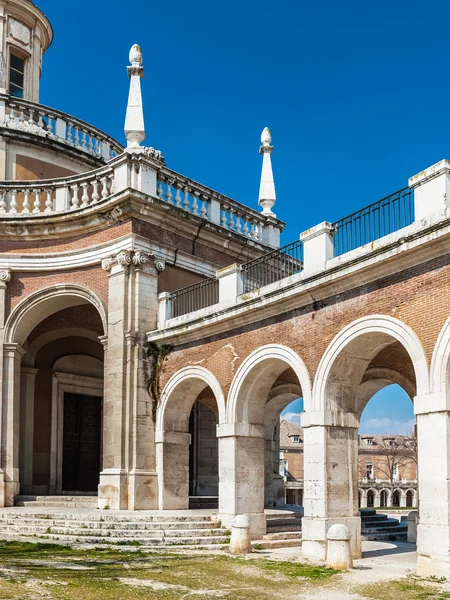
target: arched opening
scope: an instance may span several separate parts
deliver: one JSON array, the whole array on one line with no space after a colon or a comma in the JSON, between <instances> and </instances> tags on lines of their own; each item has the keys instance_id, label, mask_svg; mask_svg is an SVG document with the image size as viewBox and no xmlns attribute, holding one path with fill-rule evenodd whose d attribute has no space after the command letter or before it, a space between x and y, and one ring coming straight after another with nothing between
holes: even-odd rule
<instances>
[{"instance_id":1,"label":"arched opening","mask_svg":"<svg viewBox=\"0 0 450 600\"><path fill-rule=\"evenodd\" d=\"M308 514L310 493L315 513L323 513L331 524L336 519L344 520L352 535L352 552L355 557L361 556L360 520L358 516L358 431L362 413L366 405L376 392L393 383L401 385L412 398L417 394L428 392L428 370L426 358L418 338L406 325L391 317L376 315L363 318L349 325L336 336L322 357L315 379L312 408L319 415L324 414L325 418L311 427L311 445L305 434L305 517L303 523L303 556L324 557L326 550L325 534L319 541L317 520ZM317 463L316 455L322 455L325 465L324 472L313 468ZM314 492L319 488L324 490L319 499ZM320 442L313 447L313 437ZM327 414L336 416L327 420ZM309 446L315 451L309 453Z\"/></svg>"},{"instance_id":2,"label":"arched opening","mask_svg":"<svg viewBox=\"0 0 450 600\"><path fill-rule=\"evenodd\" d=\"M218 382L210 372L201 367L189 367L177 372L169 381L164 389L157 415L156 439L157 445L156 451L159 491L159 509L213 508L217 503L219 479L217 424L224 421L225 406L222 393Z\"/></svg>"},{"instance_id":3,"label":"arched opening","mask_svg":"<svg viewBox=\"0 0 450 600\"><path fill-rule=\"evenodd\" d=\"M209 386L197 397L192 408L189 421L190 444L189 449L189 508L218 508L218 488L219 484L218 465L218 440L217 436L218 414L217 403Z\"/></svg>"},{"instance_id":4,"label":"arched opening","mask_svg":"<svg viewBox=\"0 0 450 600\"><path fill-rule=\"evenodd\" d=\"M387 385L374 394L363 410L360 421L359 452L360 481L365 482L364 478L376 480L379 485L383 485L392 493L393 487L400 487L404 493L409 485L417 485L417 442L414 410L411 396L414 394L414 389L407 381L405 387L410 389L410 395L398 384ZM388 507L388 499L386 493L382 491L380 497L380 507ZM394 379L399 380L398 374L387 373ZM366 467L370 463L370 470Z\"/></svg>"},{"instance_id":5,"label":"arched opening","mask_svg":"<svg viewBox=\"0 0 450 600\"><path fill-rule=\"evenodd\" d=\"M369 508L373 508L374 506L374 492L371 490L370 489L367 493L367 507Z\"/></svg>"},{"instance_id":6,"label":"arched opening","mask_svg":"<svg viewBox=\"0 0 450 600\"><path fill-rule=\"evenodd\" d=\"M394 490L393 494L392 495L392 506L395 507L400 507L400 502L401 494L399 490Z\"/></svg>"},{"instance_id":7,"label":"arched opening","mask_svg":"<svg viewBox=\"0 0 450 600\"><path fill-rule=\"evenodd\" d=\"M232 492L219 495L220 514L229 521L235 514L249 514L252 537L264 534L266 527L264 513L264 506L273 507L284 503L285 492L283 479L280 474L280 461L279 422L281 412L293 401L301 397L310 403L310 383L306 368L300 358L291 350L283 346L274 344L262 347L251 354L240 366L231 385L227 407L227 422L233 425L233 435L221 437L220 443L223 451L235 456L235 468L225 473L220 483L221 489Z\"/></svg>"},{"instance_id":8,"label":"arched opening","mask_svg":"<svg viewBox=\"0 0 450 600\"><path fill-rule=\"evenodd\" d=\"M408 507L412 507L414 506L413 499L413 492L410 490L408 490L406 494L406 506Z\"/></svg>"},{"instance_id":9,"label":"arched opening","mask_svg":"<svg viewBox=\"0 0 450 600\"><path fill-rule=\"evenodd\" d=\"M99 300L85 289L72 286L56 286L25 299L11 314L6 325L7 351L4 364L9 396L13 401L17 428L9 428L5 422L7 444L13 451L6 454L6 505L12 505L19 493L37 495L70 493L97 495L102 462L102 435L103 373L104 350L101 339L105 332L105 313Z\"/></svg>"},{"instance_id":10,"label":"arched opening","mask_svg":"<svg viewBox=\"0 0 450 600\"><path fill-rule=\"evenodd\" d=\"M283 485L278 493L273 494L273 504L270 504L266 487L265 504L266 507L275 506L281 507L285 504L291 507L303 507L303 501L304 473L303 464L303 432L300 418L303 411L303 400L299 398L287 405L281 413L277 426L279 429L279 435L277 438L277 427L275 430L274 442L279 441L279 446L275 445L275 450L279 450L280 466L279 474L283 477ZM276 484L274 480L273 485L275 490ZM266 480L267 478L267 468L266 470Z\"/></svg>"}]
</instances>

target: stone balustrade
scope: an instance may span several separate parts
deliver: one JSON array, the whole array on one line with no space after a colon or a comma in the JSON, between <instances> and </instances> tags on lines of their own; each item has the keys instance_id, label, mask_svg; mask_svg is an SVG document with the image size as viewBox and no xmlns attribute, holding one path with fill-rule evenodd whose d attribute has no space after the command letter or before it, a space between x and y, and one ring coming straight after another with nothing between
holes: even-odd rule
<instances>
[{"instance_id":1,"label":"stone balustrade","mask_svg":"<svg viewBox=\"0 0 450 600\"><path fill-rule=\"evenodd\" d=\"M224 228L254 240L264 242L274 246L279 245L265 238L264 234L267 218L260 213L203 185L182 176L174 171L165 167L158 171L157 186L157 196L162 200L168 203L179 207L186 211L204 218Z\"/></svg>"},{"instance_id":2,"label":"stone balustrade","mask_svg":"<svg viewBox=\"0 0 450 600\"><path fill-rule=\"evenodd\" d=\"M11 129L22 131L61 142L77 150L81 150L92 156L102 159L106 162L123 152L123 147L111 137L94 127L76 118L49 107L20 99L11 97L7 95L0 95L0 126Z\"/></svg>"},{"instance_id":3,"label":"stone balustrade","mask_svg":"<svg viewBox=\"0 0 450 600\"><path fill-rule=\"evenodd\" d=\"M214 191L167 168L161 155L152 149L146 149L146 152L138 153L124 152L99 169L87 173L49 180L27 181L0 181L0 217L11 219L65 212L85 208L109 199L111 195L131 189L144 194L164 204L172 205L173 210L188 213L194 218L202 219L229 232L272 247L277 247L284 224L273 217L268 217Z\"/></svg>"},{"instance_id":4,"label":"stone balustrade","mask_svg":"<svg viewBox=\"0 0 450 600\"><path fill-rule=\"evenodd\" d=\"M101 167L103 168L85 174L50 180L28 181L16 181L0 182L0 216L11 218L45 215L69 211L81 208L85 208L108 199L114 191L114 170L110 167Z\"/></svg>"}]
</instances>

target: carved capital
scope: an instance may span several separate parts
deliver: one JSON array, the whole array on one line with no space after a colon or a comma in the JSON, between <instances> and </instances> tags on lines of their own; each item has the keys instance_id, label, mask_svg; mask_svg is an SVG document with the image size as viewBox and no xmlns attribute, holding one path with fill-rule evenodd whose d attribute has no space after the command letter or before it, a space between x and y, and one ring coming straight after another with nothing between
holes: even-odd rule
<instances>
[{"instance_id":1,"label":"carved capital","mask_svg":"<svg viewBox=\"0 0 450 600\"><path fill-rule=\"evenodd\" d=\"M160 272L164 270L165 268L165 261L161 259L156 259L155 257L155 265L156 269Z\"/></svg>"},{"instance_id":2,"label":"carved capital","mask_svg":"<svg viewBox=\"0 0 450 600\"><path fill-rule=\"evenodd\" d=\"M132 256L130 252L128 251L121 251L116 257L116 262L123 267L127 267L131 265L132 261Z\"/></svg>"},{"instance_id":3,"label":"carved capital","mask_svg":"<svg viewBox=\"0 0 450 600\"><path fill-rule=\"evenodd\" d=\"M6 268L5 269L1 269L0 267L0 282L5 283L5 284L11 281L11 270Z\"/></svg>"},{"instance_id":4,"label":"carved capital","mask_svg":"<svg viewBox=\"0 0 450 600\"><path fill-rule=\"evenodd\" d=\"M135 251L134 251L132 258L132 261L135 266L140 266L150 262L150 255L146 253L139 250Z\"/></svg>"},{"instance_id":5,"label":"carved capital","mask_svg":"<svg viewBox=\"0 0 450 600\"><path fill-rule=\"evenodd\" d=\"M114 263L114 258L112 257L108 257L110 258L103 259L101 263L102 267L102 269L109 272L111 270L112 266Z\"/></svg>"}]
</instances>

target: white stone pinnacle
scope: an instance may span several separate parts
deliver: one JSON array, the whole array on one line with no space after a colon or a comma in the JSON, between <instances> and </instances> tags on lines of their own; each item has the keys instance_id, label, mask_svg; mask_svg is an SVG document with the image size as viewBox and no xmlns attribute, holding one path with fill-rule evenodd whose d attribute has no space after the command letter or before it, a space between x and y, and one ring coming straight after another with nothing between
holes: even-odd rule
<instances>
[{"instance_id":1,"label":"white stone pinnacle","mask_svg":"<svg viewBox=\"0 0 450 600\"><path fill-rule=\"evenodd\" d=\"M145 129L140 79L143 77L144 71L142 65L143 59L141 49L136 43L130 50L129 60L131 64L128 68L128 74L130 78L130 88L125 123L125 133L127 141L127 148L131 149L136 148L140 148L140 144L145 140Z\"/></svg>"},{"instance_id":2,"label":"white stone pinnacle","mask_svg":"<svg viewBox=\"0 0 450 600\"><path fill-rule=\"evenodd\" d=\"M276 195L271 160L271 154L273 150L273 146L271 146L272 137L269 128L265 127L261 136L261 142L260 153L263 154L263 160L259 196L258 203L263 209L261 213L275 217L275 214L271 211L276 201Z\"/></svg>"}]
</instances>

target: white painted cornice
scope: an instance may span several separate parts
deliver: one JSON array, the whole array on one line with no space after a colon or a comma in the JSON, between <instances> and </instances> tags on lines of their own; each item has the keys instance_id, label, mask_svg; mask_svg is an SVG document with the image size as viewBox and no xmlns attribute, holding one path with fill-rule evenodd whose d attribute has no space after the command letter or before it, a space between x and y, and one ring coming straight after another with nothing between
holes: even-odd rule
<instances>
[{"instance_id":1,"label":"white painted cornice","mask_svg":"<svg viewBox=\"0 0 450 600\"><path fill-rule=\"evenodd\" d=\"M216 265L203 260L197 257L181 252L176 253L174 249L157 244L135 234L129 234L115 240L106 242L95 246L66 252L30 254L8 253L0 254L0 262L3 270L8 269L15 272L44 272L59 271L101 265L102 261L123 252L131 249L152 254L165 261L169 267L174 263L177 267L195 272L208 277L213 276L216 271Z\"/></svg>"}]
</instances>

